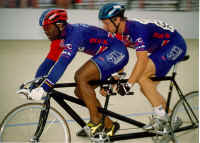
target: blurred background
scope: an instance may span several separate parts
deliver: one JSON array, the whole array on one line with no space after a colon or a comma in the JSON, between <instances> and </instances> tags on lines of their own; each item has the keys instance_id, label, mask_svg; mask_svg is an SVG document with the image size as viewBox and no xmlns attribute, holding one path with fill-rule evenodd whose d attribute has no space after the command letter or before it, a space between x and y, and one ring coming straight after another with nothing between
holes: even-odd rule
<instances>
[{"instance_id":1,"label":"blurred background","mask_svg":"<svg viewBox=\"0 0 200 143\"><path fill-rule=\"evenodd\" d=\"M103 5L104 3L113 1L114 2L120 2L120 3L125 5L128 9L142 9L147 10L176 11L185 11L198 10L199 6L199 0L0 0L0 7L5 8L38 8L57 7L67 8L78 9L83 9L87 8L92 9L96 9Z\"/></svg>"},{"instance_id":2,"label":"blurred background","mask_svg":"<svg viewBox=\"0 0 200 143\"><path fill-rule=\"evenodd\" d=\"M36 71L38 67L44 59L48 52L50 43L44 33L38 22L41 14L45 8L56 7L69 9L68 10L69 23L83 23L93 25L100 27L100 22L98 19L98 9L104 4L108 2L118 2L126 6L128 9L125 14L129 19L140 18L158 19L164 21L173 26L182 34L186 41L188 48L187 54L190 54L190 59L187 61L178 65L177 72L178 72L177 81L185 94L191 91L199 89L199 0L0 0L0 82L0 122L11 109L23 103L27 103L27 100L22 99L16 93L17 90L22 83L33 79ZM152 114L151 106L147 101L140 91L138 85L135 85L133 89L136 95L123 97L119 96L113 97L109 106L109 109L124 115L131 115L131 117L138 120L148 122L148 116ZM88 60L92 57L79 52L76 57L68 67L64 74L59 82L74 82L74 72ZM129 48L130 60L126 68L127 73L129 76L136 59L135 51ZM167 97L169 82L161 82L159 90L165 99ZM88 119L89 117L86 109L79 108L79 106L73 105L74 109L78 110L81 114L83 118ZM70 122L70 126L74 133L79 130L79 127L72 122ZM63 89L64 92L73 95L75 89ZM84 143L73 134L73 142L79 143L77 142ZM172 105L171 109L177 100L177 96L173 96ZM142 140L141 143L152 143L151 139L147 141ZM185 140L182 140L181 143L187 143L193 139ZM103 102L105 98L100 96L96 96ZM63 114L67 120L72 120L65 114ZM121 128L125 128L128 126L122 124ZM53 106L59 107L53 102ZM172 95L176 95L175 91ZM138 140L135 142L139 143Z\"/></svg>"}]
</instances>

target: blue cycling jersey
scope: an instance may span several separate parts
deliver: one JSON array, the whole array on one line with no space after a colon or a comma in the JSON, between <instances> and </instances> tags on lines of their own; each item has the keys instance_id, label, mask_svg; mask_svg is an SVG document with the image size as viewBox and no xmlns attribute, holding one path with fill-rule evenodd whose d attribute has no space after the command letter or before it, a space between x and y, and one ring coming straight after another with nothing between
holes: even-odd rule
<instances>
[{"instance_id":1,"label":"blue cycling jersey","mask_svg":"<svg viewBox=\"0 0 200 143\"><path fill-rule=\"evenodd\" d=\"M120 42L116 39L108 37L108 33L102 29L92 26L85 24L68 24L66 27L64 32L62 36L64 38L64 42L62 46L64 46L69 49L72 49L73 52L78 51L86 53L93 56L101 52L111 45L117 42L118 43Z\"/></svg>"},{"instance_id":2,"label":"blue cycling jersey","mask_svg":"<svg viewBox=\"0 0 200 143\"><path fill-rule=\"evenodd\" d=\"M125 44L126 46L135 48L137 52L138 51L147 51L151 53L166 45L166 44L170 42L170 41L177 32L174 28L174 27L164 22L156 20L140 19L137 19L133 20L127 20L126 23L126 27L124 32L121 36L117 35L118 39L122 40Z\"/></svg>"},{"instance_id":3,"label":"blue cycling jersey","mask_svg":"<svg viewBox=\"0 0 200 143\"><path fill-rule=\"evenodd\" d=\"M185 41L181 35L176 31L174 27L164 22L158 20L136 19L131 21L129 20L126 21L125 30L123 34L116 34L115 36L120 40L124 42L124 43L127 47L131 47L136 49L136 51L147 51L150 53L149 57L153 62L156 68L156 76L165 76L173 65L180 61L184 56L186 52L187 47Z\"/></svg>"},{"instance_id":4,"label":"blue cycling jersey","mask_svg":"<svg viewBox=\"0 0 200 143\"><path fill-rule=\"evenodd\" d=\"M68 65L72 60L74 58L78 51L91 55L96 57L93 60L99 67L101 71L100 71L102 75L102 79L105 79L109 74L110 76L109 69L109 68L107 68L108 70L104 71L105 69L103 70L101 65L102 63L98 60L107 61L103 59L108 59L104 53L102 57L98 57L99 54L113 46L114 51L108 51L107 53L111 55L112 54L120 52L119 53L116 58L117 58L114 62L112 59L113 64L109 67L114 66L114 67L118 66L118 68L113 68L114 70L112 72L119 70L123 67L123 65L127 63L128 59L127 53L128 53L123 43L119 40L118 39L109 37L107 32L102 29L98 28L97 27L84 24L67 24L61 36L62 38L61 40L57 40L55 43L59 43L60 51L62 51L61 53L57 52L56 55L59 55L59 58L55 58L51 53L48 57L52 57L50 58L53 59L55 64L48 64L54 67L52 69L48 76L47 80L45 82L42 86L43 87L45 91L49 91L53 86L60 78L64 72ZM122 58L123 60L124 61L115 63L115 61L121 60ZM45 68L44 73L48 72L47 71L46 69L50 69L49 67ZM42 72L36 72L41 74L43 76ZM47 59L43 62L47 63ZM105 62L103 65L107 66L106 65ZM44 69L40 67L39 69ZM55 50L53 51L57 51L59 50ZM39 74L36 75L39 76ZM121 65L116 65L119 64Z\"/></svg>"}]
</instances>

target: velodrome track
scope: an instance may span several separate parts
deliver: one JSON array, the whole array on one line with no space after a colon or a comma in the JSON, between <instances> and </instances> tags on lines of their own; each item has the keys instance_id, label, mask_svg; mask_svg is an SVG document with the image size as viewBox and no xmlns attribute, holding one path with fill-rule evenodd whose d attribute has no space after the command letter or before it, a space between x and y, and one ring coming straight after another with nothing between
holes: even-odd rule
<instances>
[{"instance_id":1,"label":"velodrome track","mask_svg":"<svg viewBox=\"0 0 200 143\"><path fill-rule=\"evenodd\" d=\"M16 92L21 83L32 79L39 65L45 57L49 49L49 42L45 40L1 40L0 43L0 122L6 114L13 108L23 103L26 103L27 101L19 97ZM133 90L137 94L133 96L122 97L120 96L112 97L110 102L109 109L142 121L148 122L148 117L151 113L151 106L140 92L139 89L139 85L134 85ZM177 70L178 74L177 76L177 80L179 84L184 91L184 93L188 93L189 91L198 90L199 86L198 82L199 80L199 53L198 40L186 40L188 47L188 53L190 56L190 60L179 64ZM83 63L87 61L90 57L83 54L79 53L72 62L69 66L62 78L59 82L73 82L73 77L75 72ZM67 115L63 113L63 115L67 120L72 131L72 143L85 143L89 142L85 139L76 138L74 133L80 129L71 118ZM132 67L136 61L135 50L129 50L130 56L130 61L126 67L127 72L129 76ZM168 86L168 82L162 82L158 88L162 95L165 97L167 96ZM85 120L89 119L88 112L86 109L83 109L76 105L72 105L82 116ZM151 143L151 139L142 139L138 140L123 141L123 142L138 143L142 143L146 142ZM119 132L127 132L126 128L132 128L126 124L122 123L121 128L124 129ZM192 141L192 137L190 138L184 138L179 142L183 143L187 143ZM73 95L73 89L63 89L63 91ZM177 101L176 95L173 98L172 105ZM104 102L104 97L98 96L101 101ZM54 102L52 105L59 109L59 108Z\"/></svg>"}]
</instances>

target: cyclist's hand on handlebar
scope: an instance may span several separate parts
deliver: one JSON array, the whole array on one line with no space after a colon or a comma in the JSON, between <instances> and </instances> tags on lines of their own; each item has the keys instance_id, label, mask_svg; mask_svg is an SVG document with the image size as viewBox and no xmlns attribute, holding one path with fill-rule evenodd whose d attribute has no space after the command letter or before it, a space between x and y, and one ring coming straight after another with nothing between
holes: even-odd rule
<instances>
[{"instance_id":1,"label":"cyclist's hand on handlebar","mask_svg":"<svg viewBox=\"0 0 200 143\"><path fill-rule=\"evenodd\" d=\"M99 93L103 96L107 96L107 93L104 88L100 88L100 89Z\"/></svg>"},{"instance_id":2,"label":"cyclist's hand on handlebar","mask_svg":"<svg viewBox=\"0 0 200 143\"><path fill-rule=\"evenodd\" d=\"M106 97L109 93L108 94L108 90L104 89L106 88L101 87L99 92L101 95ZM117 89L116 91L117 85L115 84L113 85L112 86L112 92L115 93L117 92Z\"/></svg>"},{"instance_id":3,"label":"cyclist's hand on handlebar","mask_svg":"<svg viewBox=\"0 0 200 143\"><path fill-rule=\"evenodd\" d=\"M24 96L21 97L27 97L25 98L29 99L30 91L30 90L26 88L21 88L23 89L19 89L16 93Z\"/></svg>"},{"instance_id":4,"label":"cyclist's hand on handlebar","mask_svg":"<svg viewBox=\"0 0 200 143\"><path fill-rule=\"evenodd\" d=\"M42 87L39 87L43 81L44 81L47 76L41 76L43 77L39 77L27 82L22 84L19 89L16 93L22 95L24 96L22 97L25 97L30 100L40 100L44 98L44 96L45 98L47 94Z\"/></svg>"},{"instance_id":5,"label":"cyclist's hand on handlebar","mask_svg":"<svg viewBox=\"0 0 200 143\"><path fill-rule=\"evenodd\" d=\"M131 88L131 84L127 82L125 83L120 83L117 88L117 92L122 96L129 94Z\"/></svg>"},{"instance_id":6,"label":"cyclist's hand on handlebar","mask_svg":"<svg viewBox=\"0 0 200 143\"><path fill-rule=\"evenodd\" d=\"M21 89L16 92L18 94L23 95L23 97L25 97L29 100L37 100L35 101L46 99L47 93L47 91L46 93L42 87L37 87L39 88L32 89L30 92L30 89L24 88Z\"/></svg>"},{"instance_id":7,"label":"cyclist's hand on handlebar","mask_svg":"<svg viewBox=\"0 0 200 143\"><path fill-rule=\"evenodd\" d=\"M38 87L38 88L33 89L30 94L30 97L34 100L42 100L46 99L47 95L47 93L42 87Z\"/></svg>"}]
</instances>

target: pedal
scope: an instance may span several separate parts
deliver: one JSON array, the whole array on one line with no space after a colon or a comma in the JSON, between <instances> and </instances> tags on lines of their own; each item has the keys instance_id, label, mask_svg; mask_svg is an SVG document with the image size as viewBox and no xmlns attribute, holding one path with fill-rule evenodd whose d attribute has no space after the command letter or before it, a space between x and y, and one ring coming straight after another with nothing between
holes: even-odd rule
<instances>
[{"instance_id":1,"label":"pedal","mask_svg":"<svg viewBox=\"0 0 200 143\"><path fill-rule=\"evenodd\" d=\"M91 143L111 143L110 140L109 136L106 136L108 135L104 132L99 132L97 133L93 136L89 139L91 139Z\"/></svg>"},{"instance_id":2,"label":"pedal","mask_svg":"<svg viewBox=\"0 0 200 143\"><path fill-rule=\"evenodd\" d=\"M169 134L169 132L168 131L164 131L154 130L150 130L147 132L153 133L158 135L165 136Z\"/></svg>"},{"instance_id":3,"label":"pedal","mask_svg":"<svg viewBox=\"0 0 200 143\"><path fill-rule=\"evenodd\" d=\"M155 136L157 137L152 137L152 139L153 143L169 143L171 141L171 137L169 136Z\"/></svg>"},{"instance_id":4,"label":"pedal","mask_svg":"<svg viewBox=\"0 0 200 143\"><path fill-rule=\"evenodd\" d=\"M91 137L92 136L91 131L91 129L87 126L86 125L83 129L88 136Z\"/></svg>"},{"instance_id":5,"label":"pedal","mask_svg":"<svg viewBox=\"0 0 200 143\"><path fill-rule=\"evenodd\" d=\"M164 127L163 126L162 131L159 129L145 130L147 131L151 133L152 133L162 136L168 136L170 133L170 131L168 127L166 127L168 126Z\"/></svg>"}]
</instances>

